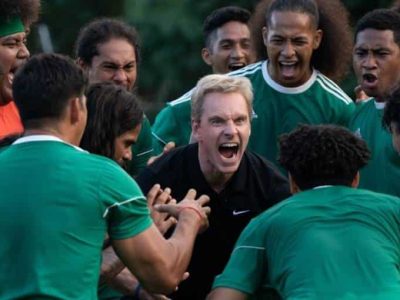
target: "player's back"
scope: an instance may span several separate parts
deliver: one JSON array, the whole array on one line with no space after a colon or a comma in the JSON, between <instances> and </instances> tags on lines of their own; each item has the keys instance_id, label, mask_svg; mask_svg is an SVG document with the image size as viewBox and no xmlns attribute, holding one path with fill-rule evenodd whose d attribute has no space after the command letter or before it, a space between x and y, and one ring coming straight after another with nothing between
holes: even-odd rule
<instances>
[{"instance_id":1,"label":"player's back","mask_svg":"<svg viewBox=\"0 0 400 300\"><path fill-rule=\"evenodd\" d=\"M99 274L101 250L108 219L102 217L108 204L100 198L109 198L111 202L112 197L104 197L103 182L106 177L113 177L117 184L120 167L110 160L79 150L73 146L59 141L46 140L48 141L34 141L13 145L0 153L0 232L4 242L0 244L0 255L4 261L0 265L0 299L13 299L21 297L33 298L84 299L97 299L96 286Z\"/></svg>"},{"instance_id":2,"label":"player's back","mask_svg":"<svg viewBox=\"0 0 400 300\"><path fill-rule=\"evenodd\" d=\"M400 274L398 266L400 259L399 245L400 241L400 199L382 194L345 187L335 186L301 192L272 210L268 216L265 236L268 265L268 274L271 285L279 290L285 299L387 299L400 294Z\"/></svg>"}]
</instances>

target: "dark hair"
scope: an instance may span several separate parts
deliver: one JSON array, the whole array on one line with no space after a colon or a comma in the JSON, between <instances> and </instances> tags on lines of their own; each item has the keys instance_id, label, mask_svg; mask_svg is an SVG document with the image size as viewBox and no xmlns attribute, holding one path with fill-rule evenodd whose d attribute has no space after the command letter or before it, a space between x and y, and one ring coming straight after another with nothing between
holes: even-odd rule
<instances>
[{"instance_id":1,"label":"dark hair","mask_svg":"<svg viewBox=\"0 0 400 300\"><path fill-rule=\"evenodd\" d=\"M99 54L98 50L98 46L107 42L113 38L124 39L133 46L135 53L137 64L140 60L139 51L140 50L138 33L134 27L130 26L123 22L115 19L102 18L93 21L84 26L80 31L75 46L75 53L76 57L81 59L85 64L90 65L92 62L93 57Z\"/></svg>"},{"instance_id":2,"label":"dark hair","mask_svg":"<svg viewBox=\"0 0 400 300\"><path fill-rule=\"evenodd\" d=\"M284 134L279 138L280 146L280 156L278 160L283 167L289 172L295 182L301 190L305 190L322 185L345 185L350 186L359 169L366 165L370 157L370 153L366 143L348 130L342 127L333 125L301 125L289 134Z\"/></svg>"},{"instance_id":3,"label":"dark hair","mask_svg":"<svg viewBox=\"0 0 400 300\"><path fill-rule=\"evenodd\" d=\"M116 138L128 131L135 129L143 121L143 112L134 94L128 91L122 87L109 82L105 82L95 84L89 87L87 94L87 105L88 115L86 128L80 144L81 147L89 152L105 156L113 159L114 153L114 143Z\"/></svg>"},{"instance_id":4,"label":"dark hair","mask_svg":"<svg viewBox=\"0 0 400 300\"><path fill-rule=\"evenodd\" d=\"M354 37L356 41L359 32L367 29L384 30L388 30L393 31L394 39L397 44L400 45L400 13L392 9L376 9L364 15L356 24Z\"/></svg>"},{"instance_id":5,"label":"dark hair","mask_svg":"<svg viewBox=\"0 0 400 300\"><path fill-rule=\"evenodd\" d=\"M385 103L384 115L383 116L382 122L384 127L386 127L390 132L391 130L391 125L392 121L400 132L400 86L397 86L393 91L392 93L391 93L383 99Z\"/></svg>"},{"instance_id":6,"label":"dark hair","mask_svg":"<svg viewBox=\"0 0 400 300\"><path fill-rule=\"evenodd\" d=\"M304 13L310 16L311 20L316 23L318 29L323 31L322 41L318 49L314 50L311 60L311 65L328 77L335 81L340 81L348 71L351 64L352 54L352 36L349 21L348 12L343 4L338 0L261 0L257 5L250 22L253 46L256 52L257 60L267 59L268 55L264 43L262 35L262 28L269 25L267 23L273 11L288 11ZM317 13L314 9L317 8Z\"/></svg>"},{"instance_id":7,"label":"dark hair","mask_svg":"<svg viewBox=\"0 0 400 300\"><path fill-rule=\"evenodd\" d=\"M235 21L248 25L251 15L249 11L243 8L235 6L227 6L225 7L219 8L211 12L211 14L207 16L203 24L203 33L205 45L208 49L212 47L212 40L214 39L216 30L221 27L225 24L231 21Z\"/></svg>"},{"instance_id":8,"label":"dark hair","mask_svg":"<svg viewBox=\"0 0 400 300\"><path fill-rule=\"evenodd\" d=\"M391 8L392 9L400 13L400 0L397 0L393 2Z\"/></svg>"},{"instance_id":9,"label":"dark hair","mask_svg":"<svg viewBox=\"0 0 400 300\"><path fill-rule=\"evenodd\" d=\"M40 54L32 57L18 70L13 83L13 94L15 102L19 110L22 122L26 128L31 127L35 127L34 123L41 122L41 119L47 118L58 119L62 114L70 98L75 97L82 96L87 85L87 79L80 68L68 57L56 54Z\"/></svg>"},{"instance_id":10,"label":"dark hair","mask_svg":"<svg viewBox=\"0 0 400 300\"><path fill-rule=\"evenodd\" d=\"M14 17L20 17L24 25L28 27L38 19L39 12L40 8L40 0L0 0L0 19L5 20L9 20Z\"/></svg>"}]
</instances>

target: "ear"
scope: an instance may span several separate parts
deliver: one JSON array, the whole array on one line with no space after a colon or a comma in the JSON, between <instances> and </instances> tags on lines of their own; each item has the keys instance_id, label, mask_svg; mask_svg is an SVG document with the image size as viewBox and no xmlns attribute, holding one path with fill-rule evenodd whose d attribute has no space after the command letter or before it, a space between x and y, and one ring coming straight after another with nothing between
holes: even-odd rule
<instances>
[{"instance_id":1,"label":"ear","mask_svg":"<svg viewBox=\"0 0 400 300\"><path fill-rule=\"evenodd\" d=\"M323 35L323 31L321 29L317 29L319 30L316 30L314 38L313 48L314 50L318 49L322 40Z\"/></svg>"},{"instance_id":2,"label":"ear","mask_svg":"<svg viewBox=\"0 0 400 300\"><path fill-rule=\"evenodd\" d=\"M80 66L78 67L80 67L85 70L86 68L87 70L87 65L85 64L81 58L77 58L76 60L76 64Z\"/></svg>"},{"instance_id":3,"label":"ear","mask_svg":"<svg viewBox=\"0 0 400 300\"><path fill-rule=\"evenodd\" d=\"M358 187L360 180L360 172L358 171L351 184L351 187L356 188Z\"/></svg>"},{"instance_id":4,"label":"ear","mask_svg":"<svg viewBox=\"0 0 400 300\"><path fill-rule=\"evenodd\" d=\"M264 45L267 46L268 36L268 28L264 26L262 29L262 36Z\"/></svg>"},{"instance_id":5,"label":"ear","mask_svg":"<svg viewBox=\"0 0 400 300\"><path fill-rule=\"evenodd\" d=\"M84 103L82 102L83 100L78 97L73 97L69 102L69 116L70 122L71 124L75 124L79 122L81 120L82 116L83 107Z\"/></svg>"},{"instance_id":6,"label":"ear","mask_svg":"<svg viewBox=\"0 0 400 300\"><path fill-rule=\"evenodd\" d=\"M290 191L292 194L295 194L301 191L297 184L293 179L290 173L288 175L289 179Z\"/></svg>"},{"instance_id":7,"label":"ear","mask_svg":"<svg viewBox=\"0 0 400 300\"><path fill-rule=\"evenodd\" d=\"M200 125L200 121L195 121L197 120L192 119L191 123L192 125L192 135L196 141L199 141L199 138L201 134L199 133Z\"/></svg>"},{"instance_id":8,"label":"ear","mask_svg":"<svg viewBox=\"0 0 400 300\"><path fill-rule=\"evenodd\" d=\"M207 65L212 66L211 52L210 51L208 48L203 48L201 51L201 55L203 60Z\"/></svg>"}]
</instances>

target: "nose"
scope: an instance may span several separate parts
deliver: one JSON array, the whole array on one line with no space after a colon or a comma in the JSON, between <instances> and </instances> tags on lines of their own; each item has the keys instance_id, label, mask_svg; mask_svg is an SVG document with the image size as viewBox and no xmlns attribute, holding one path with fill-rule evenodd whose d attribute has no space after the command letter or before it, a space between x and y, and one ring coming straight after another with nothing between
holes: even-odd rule
<instances>
[{"instance_id":1,"label":"nose","mask_svg":"<svg viewBox=\"0 0 400 300\"><path fill-rule=\"evenodd\" d=\"M130 147L126 149L123 155L123 160L126 161L131 161L132 159L132 152L131 147Z\"/></svg>"},{"instance_id":2,"label":"nose","mask_svg":"<svg viewBox=\"0 0 400 300\"><path fill-rule=\"evenodd\" d=\"M375 57L373 53L368 53L368 55L366 55L362 62L362 66L368 69L372 69L376 67L376 61Z\"/></svg>"},{"instance_id":3,"label":"nose","mask_svg":"<svg viewBox=\"0 0 400 300\"><path fill-rule=\"evenodd\" d=\"M229 120L226 124L226 125L224 129L224 134L227 136L233 136L236 132L237 134L237 129L235 123L234 124L233 120Z\"/></svg>"},{"instance_id":4,"label":"nose","mask_svg":"<svg viewBox=\"0 0 400 300\"><path fill-rule=\"evenodd\" d=\"M17 54L17 57L20 59L25 59L29 58L30 54L30 53L25 44L23 43L22 43L20 48Z\"/></svg>"},{"instance_id":5,"label":"nose","mask_svg":"<svg viewBox=\"0 0 400 300\"><path fill-rule=\"evenodd\" d=\"M117 84L126 83L127 81L127 75L123 69L119 68L119 69L115 71L113 78L113 81Z\"/></svg>"},{"instance_id":6,"label":"nose","mask_svg":"<svg viewBox=\"0 0 400 300\"><path fill-rule=\"evenodd\" d=\"M239 59L244 57L245 55L245 48L244 50L240 44L236 44L232 49L231 53L231 57L234 58L235 58Z\"/></svg>"},{"instance_id":7,"label":"nose","mask_svg":"<svg viewBox=\"0 0 400 300\"><path fill-rule=\"evenodd\" d=\"M290 57L294 55L295 53L294 48L291 42L289 41L287 42L286 42L282 50L282 55L286 57Z\"/></svg>"}]
</instances>

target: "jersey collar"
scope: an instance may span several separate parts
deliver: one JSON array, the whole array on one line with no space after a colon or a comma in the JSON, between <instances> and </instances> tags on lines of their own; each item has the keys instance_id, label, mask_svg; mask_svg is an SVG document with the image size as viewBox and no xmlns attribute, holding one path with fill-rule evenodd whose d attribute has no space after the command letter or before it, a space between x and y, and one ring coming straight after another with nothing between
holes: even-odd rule
<instances>
[{"instance_id":1,"label":"jersey collar","mask_svg":"<svg viewBox=\"0 0 400 300\"><path fill-rule=\"evenodd\" d=\"M12 145L14 145L32 142L36 142L51 141L63 143L71 146L75 148L75 149L84 152L88 152L81 148L74 145L70 144L55 136L49 135L28 135L30 136L25 136L20 138L15 141L14 141Z\"/></svg>"},{"instance_id":2,"label":"jersey collar","mask_svg":"<svg viewBox=\"0 0 400 300\"><path fill-rule=\"evenodd\" d=\"M268 72L268 60L267 60L263 63L262 68L262 72L264 79L267 83L270 86L275 90L282 93L289 94L297 94L302 93L309 89L312 85L316 81L318 72L314 69L311 75L310 79L303 84L297 87L286 87L279 84L273 80L270 76Z\"/></svg>"}]
</instances>

